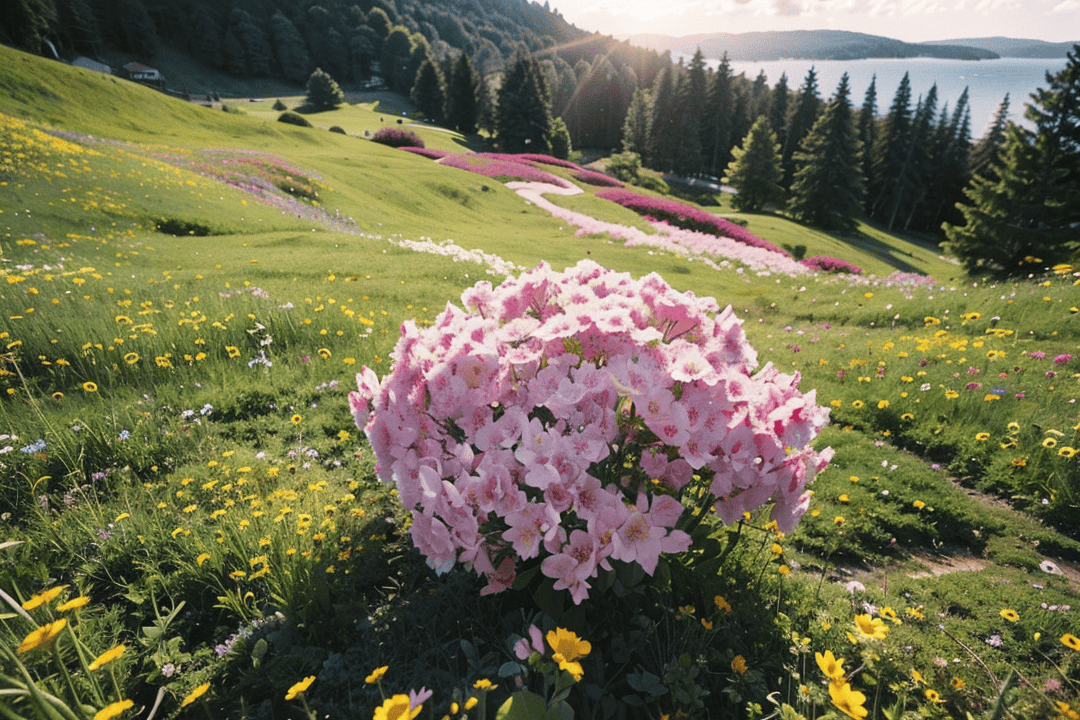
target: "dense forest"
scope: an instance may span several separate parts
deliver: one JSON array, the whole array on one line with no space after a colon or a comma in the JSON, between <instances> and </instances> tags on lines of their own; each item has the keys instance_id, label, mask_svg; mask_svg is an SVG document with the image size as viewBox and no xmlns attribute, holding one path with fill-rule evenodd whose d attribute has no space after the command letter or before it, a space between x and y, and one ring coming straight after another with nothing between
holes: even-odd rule
<instances>
[{"instance_id":1,"label":"dense forest","mask_svg":"<svg viewBox=\"0 0 1080 720\"><path fill-rule=\"evenodd\" d=\"M966 91L952 108L939 103L937 88L913 88L906 75L885 107L886 89L871 83L860 103L851 98L846 76L830 97L819 85L813 67L804 78L734 75L726 53L716 69L708 67L700 49L687 61L579 30L547 6L525 0L310 0L299 4L278 0L9 0L0 11L0 39L39 53L47 40L66 57L118 49L147 62L166 44L236 77L274 77L301 85L318 68L343 85L374 82L411 97L424 117L469 134L481 129L501 150L568 154L573 147L616 156L612 166L633 179L639 166L678 176L723 179L740 191L739 205L745 210L784 209L803 222L825 227L853 228L863 216L892 229L949 235L955 249L974 270L982 267L985 241L967 241L959 229L974 220L971 203L986 202L991 184L1005 182L1009 162L1041 167L1020 151L1027 146L1058 175L1032 179L1053 196L1076 186L1080 155L1075 135L1078 90L1075 63L1026 112L1038 129L1033 133L1008 123L1010 100L1006 95L986 136L972 139ZM1054 240L1058 252L1024 241L987 267L996 272L1016 272L1016 260L1037 255L1068 256L1067 246ZM1066 211L1053 221L1064 231L1076 220L1076 203L1062 195ZM1016 222L1033 227L1045 223L1035 204ZM1009 186L998 193L1015 198L1019 190Z\"/></svg>"}]
</instances>

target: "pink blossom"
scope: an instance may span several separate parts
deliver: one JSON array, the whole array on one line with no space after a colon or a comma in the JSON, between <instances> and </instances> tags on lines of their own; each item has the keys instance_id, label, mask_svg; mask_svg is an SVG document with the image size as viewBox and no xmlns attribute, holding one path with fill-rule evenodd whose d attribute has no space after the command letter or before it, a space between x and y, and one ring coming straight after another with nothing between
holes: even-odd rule
<instances>
[{"instance_id":1,"label":"pink blossom","mask_svg":"<svg viewBox=\"0 0 1080 720\"><path fill-rule=\"evenodd\" d=\"M827 421L828 409L817 406L814 393L800 393L798 374L786 375L770 364L755 372L757 357L731 307L721 310L715 300L676 292L655 274L637 280L585 261L558 274L545 264L495 287L482 281L462 294L464 310L449 304L429 328L403 323L391 374L380 380L365 367L349 400L354 421L368 434L382 481L396 484L401 503L413 513L412 541L438 573L459 562L487 578L483 594L498 592L513 584L519 560L539 560L541 572L579 603L588 596L592 580L613 561L635 563L651 575L663 553L686 551L691 539L679 526L690 521L685 508L712 493L719 518L728 523L770 501L779 528L789 532L807 508L806 484L828 463L832 451L815 452L808 446Z\"/></svg>"}]
</instances>

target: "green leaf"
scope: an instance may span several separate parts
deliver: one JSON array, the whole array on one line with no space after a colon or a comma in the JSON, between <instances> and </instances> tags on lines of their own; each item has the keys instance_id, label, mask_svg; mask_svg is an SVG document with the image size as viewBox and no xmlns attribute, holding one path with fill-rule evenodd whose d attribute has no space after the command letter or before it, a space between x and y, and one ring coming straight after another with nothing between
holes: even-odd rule
<instances>
[{"instance_id":1,"label":"green leaf","mask_svg":"<svg viewBox=\"0 0 1080 720\"><path fill-rule=\"evenodd\" d=\"M496 720L546 720L547 706L544 697L526 690L515 692L501 705L496 714Z\"/></svg>"},{"instance_id":2,"label":"green leaf","mask_svg":"<svg viewBox=\"0 0 1080 720\"><path fill-rule=\"evenodd\" d=\"M560 701L552 704L547 710L543 720L574 720L574 712L570 705L564 701Z\"/></svg>"}]
</instances>

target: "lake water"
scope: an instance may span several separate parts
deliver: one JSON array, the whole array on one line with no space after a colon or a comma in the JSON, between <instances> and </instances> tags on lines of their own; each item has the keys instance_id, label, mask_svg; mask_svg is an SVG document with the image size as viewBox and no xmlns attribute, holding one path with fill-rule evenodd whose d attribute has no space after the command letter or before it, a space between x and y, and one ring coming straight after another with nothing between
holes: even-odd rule
<instances>
[{"instance_id":1,"label":"lake water","mask_svg":"<svg viewBox=\"0 0 1080 720\"><path fill-rule=\"evenodd\" d=\"M1045 72L1055 73L1066 67L1066 59L1027 59L1007 58L977 61L949 60L929 58L906 58L902 59L871 59L847 61L815 60L793 60L758 62L731 62L735 74L744 73L751 82L762 69L765 73L770 87L774 87L782 73L787 73L789 88L794 91L800 87L811 66L815 68L818 80L819 95L824 98L832 97L844 71L849 74L852 103L857 108L861 107L866 90L876 73L877 113L883 117L887 112L904 73L908 71L912 90L912 105L936 83L938 90L938 113L947 100L951 111L966 86L969 90L972 135L975 140L983 136L1006 93L1010 95L1010 120L1030 126L1023 117L1023 111L1031 93L1040 87L1046 87ZM708 61L715 68L719 61Z\"/></svg>"}]
</instances>

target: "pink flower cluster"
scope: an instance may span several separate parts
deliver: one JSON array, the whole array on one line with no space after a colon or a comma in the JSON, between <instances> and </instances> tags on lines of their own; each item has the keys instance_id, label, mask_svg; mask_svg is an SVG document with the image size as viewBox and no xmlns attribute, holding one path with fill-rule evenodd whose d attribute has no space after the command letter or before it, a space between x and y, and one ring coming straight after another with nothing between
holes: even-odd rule
<instances>
[{"instance_id":1,"label":"pink flower cluster","mask_svg":"<svg viewBox=\"0 0 1080 720\"><path fill-rule=\"evenodd\" d=\"M784 375L770 364L753 374L757 358L730 306L720 312L716 300L676 292L655 273L638 280L584 261L560 274L545 264L495 287L483 281L462 293L463 310L450 303L428 329L406 321L394 352L392 373L381 380L366 366L357 376L358 390L348 396L355 421L371 441L383 482L395 482L401 502L412 511L411 537L434 569L445 573L458 561L488 578L484 593L504 591L514 580L519 560L539 559L541 572L580 604L600 569L611 570L613 561L636 563L651 576L662 553L686 551L691 537L677 526L689 505L703 512L710 504L727 524L770 501L778 528L789 532L808 507L807 480L830 460L831 448L818 454L808 445L827 421L828 410L815 404L815 393L798 391L799 375Z\"/></svg>"},{"instance_id":2,"label":"pink flower cluster","mask_svg":"<svg viewBox=\"0 0 1080 720\"><path fill-rule=\"evenodd\" d=\"M862 273L862 269L848 262L834 257L818 255L807 258L799 262L810 268L818 271L844 273L855 275Z\"/></svg>"},{"instance_id":3,"label":"pink flower cluster","mask_svg":"<svg viewBox=\"0 0 1080 720\"><path fill-rule=\"evenodd\" d=\"M790 257L787 252L758 237L741 226L712 214L689 205L664 198L645 196L626 189L613 189L597 192L596 196L616 203L642 214L666 221L680 228L729 238L747 245Z\"/></svg>"},{"instance_id":4,"label":"pink flower cluster","mask_svg":"<svg viewBox=\"0 0 1080 720\"><path fill-rule=\"evenodd\" d=\"M437 161L441 164L469 171L500 180L520 180L530 182L540 182L566 188L573 187L572 183L551 173L539 169L529 162L523 162L513 159L518 156L493 154L467 154L465 155L450 155Z\"/></svg>"},{"instance_id":5,"label":"pink flower cluster","mask_svg":"<svg viewBox=\"0 0 1080 720\"><path fill-rule=\"evenodd\" d=\"M403 146L400 149L434 160L438 160L451 154L450 152L446 151L422 147L408 146Z\"/></svg>"}]
</instances>

